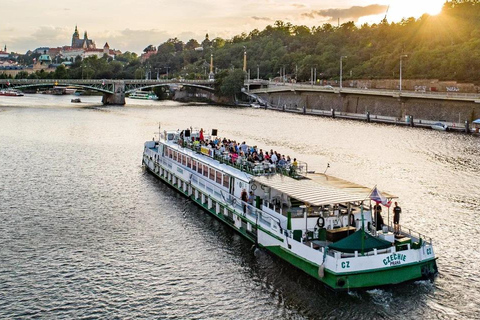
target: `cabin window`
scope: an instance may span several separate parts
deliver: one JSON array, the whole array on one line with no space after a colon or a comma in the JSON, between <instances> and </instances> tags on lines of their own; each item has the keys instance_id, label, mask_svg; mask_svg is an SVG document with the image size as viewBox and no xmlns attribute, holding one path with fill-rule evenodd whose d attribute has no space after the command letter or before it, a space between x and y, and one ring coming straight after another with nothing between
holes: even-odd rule
<instances>
[{"instance_id":1,"label":"cabin window","mask_svg":"<svg viewBox=\"0 0 480 320\"><path fill-rule=\"evenodd\" d=\"M192 159L192 165L191 163L192 167L192 170L196 171L197 169L197 161Z\"/></svg>"},{"instance_id":2,"label":"cabin window","mask_svg":"<svg viewBox=\"0 0 480 320\"><path fill-rule=\"evenodd\" d=\"M203 166L203 175L206 177L208 177L208 166L204 165Z\"/></svg>"},{"instance_id":3,"label":"cabin window","mask_svg":"<svg viewBox=\"0 0 480 320\"><path fill-rule=\"evenodd\" d=\"M223 186L228 189L229 187L229 178L230 178L227 174L223 174Z\"/></svg>"},{"instance_id":4,"label":"cabin window","mask_svg":"<svg viewBox=\"0 0 480 320\"><path fill-rule=\"evenodd\" d=\"M168 156L169 158L173 158L172 149L168 148Z\"/></svg>"},{"instance_id":5,"label":"cabin window","mask_svg":"<svg viewBox=\"0 0 480 320\"><path fill-rule=\"evenodd\" d=\"M182 155L182 163L185 167L186 163L186 156L184 155Z\"/></svg>"},{"instance_id":6,"label":"cabin window","mask_svg":"<svg viewBox=\"0 0 480 320\"><path fill-rule=\"evenodd\" d=\"M202 165L203 164L198 163L198 173L202 174L202 167L203 169Z\"/></svg>"},{"instance_id":7,"label":"cabin window","mask_svg":"<svg viewBox=\"0 0 480 320\"><path fill-rule=\"evenodd\" d=\"M213 181L215 181L215 170L211 168L209 169L210 171L209 178Z\"/></svg>"},{"instance_id":8,"label":"cabin window","mask_svg":"<svg viewBox=\"0 0 480 320\"><path fill-rule=\"evenodd\" d=\"M189 168L191 168L191 158L187 156L186 159L188 169Z\"/></svg>"},{"instance_id":9,"label":"cabin window","mask_svg":"<svg viewBox=\"0 0 480 320\"><path fill-rule=\"evenodd\" d=\"M174 151L173 154L173 160L176 161L177 161L177 152Z\"/></svg>"},{"instance_id":10,"label":"cabin window","mask_svg":"<svg viewBox=\"0 0 480 320\"><path fill-rule=\"evenodd\" d=\"M222 182L222 173L218 171L216 171L216 183L220 184L221 186Z\"/></svg>"}]
</instances>

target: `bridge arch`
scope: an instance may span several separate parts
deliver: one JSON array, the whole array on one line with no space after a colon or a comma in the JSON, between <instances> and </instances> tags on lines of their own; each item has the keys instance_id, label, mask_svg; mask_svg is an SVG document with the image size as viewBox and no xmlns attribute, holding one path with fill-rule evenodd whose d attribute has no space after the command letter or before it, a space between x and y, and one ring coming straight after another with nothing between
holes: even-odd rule
<instances>
[{"instance_id":1,"label":"bridge arch","mask_svg":"<svg viewBox=\"0 0 480 320\"><path fill-rule=\"evenodd\" d=\"M105 83L105 84L100 86L95 84L87 84L71 83L65 82L59 83L54 80L50 82L28 83L21 83L13 82L2 86L6 88L17 89L22 89L42 87L68 86L70 87L79 88L95 91L108 94L112 94L114 93L113 89L113 85Z\"/></svg>"},{"instance_id":2,"label":"bridge arch","mask_svg":"<svg viewBox=\"0 0 480 320\"><path fill-rule=\"evenodd\" d=\"M127 84L126 87L125 93L127 94L132 93L135 91L151 88L158 87L181 87L179 86L187 87L191 87L200 89L205 90L210 92L214 92L216 90L212 87L198 84L191 83L174 82L170 83L165 83L149 84L132 86Z\"/></svg>"}]
</instances>

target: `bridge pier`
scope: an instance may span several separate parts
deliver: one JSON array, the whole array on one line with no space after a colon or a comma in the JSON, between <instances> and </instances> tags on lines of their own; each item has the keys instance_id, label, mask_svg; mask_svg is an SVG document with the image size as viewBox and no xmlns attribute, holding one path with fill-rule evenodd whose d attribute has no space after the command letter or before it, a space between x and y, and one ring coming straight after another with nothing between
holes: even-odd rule
<instances>
[{"instance_id":1,"label":"bridge pier","mask_svg":"<svg viewBox=\"0 0 480 320\"><path fill-rule=\"evenodd\" d=\"M102 103L105 105L125 105L125 82L123 81L114 81L113 84L113 92L115 93L105 93L103 94Z\"/></svg>"}]
</instances>

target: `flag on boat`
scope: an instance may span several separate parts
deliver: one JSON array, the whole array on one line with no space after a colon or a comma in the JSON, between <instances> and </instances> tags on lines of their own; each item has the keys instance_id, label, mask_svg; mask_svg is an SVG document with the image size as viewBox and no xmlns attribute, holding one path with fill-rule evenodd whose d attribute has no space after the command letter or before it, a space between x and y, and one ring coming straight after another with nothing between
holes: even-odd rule
<instances>
[{"instance_id":1,"label":"flag on boat","mask_svg":"<svg viewBox=\"0 0 480 320\"><path fill-rule=\"evenodd\" d=\"M376 186L372 191L370 195L370 199L374 201L378 204L380 203L384 205L385 206L390 207L391 203L391 201L387 201L389 200L379 192Z\"/></svg>"}]
</instances>

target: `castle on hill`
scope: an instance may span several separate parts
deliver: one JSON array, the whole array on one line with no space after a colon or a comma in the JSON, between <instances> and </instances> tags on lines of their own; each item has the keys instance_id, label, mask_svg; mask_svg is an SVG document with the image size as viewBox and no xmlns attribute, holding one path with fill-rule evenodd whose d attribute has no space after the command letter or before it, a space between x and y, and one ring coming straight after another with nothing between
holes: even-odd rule
<instances>
[{"instance_id":1,"label":"castle on hill","mask_svg":"<svg viewBox=\"0 0 480 320\"><path fill-rule=\"evenodd\" d=\"M73 48L92 49L96 49L96 45L94 40L90 39L88 39L87 31L84 32L84 36L82 40L80 38L77 26L75 26L75 30L72 36L72 40L71 47Z\"/></svg>"}]
</instances>

